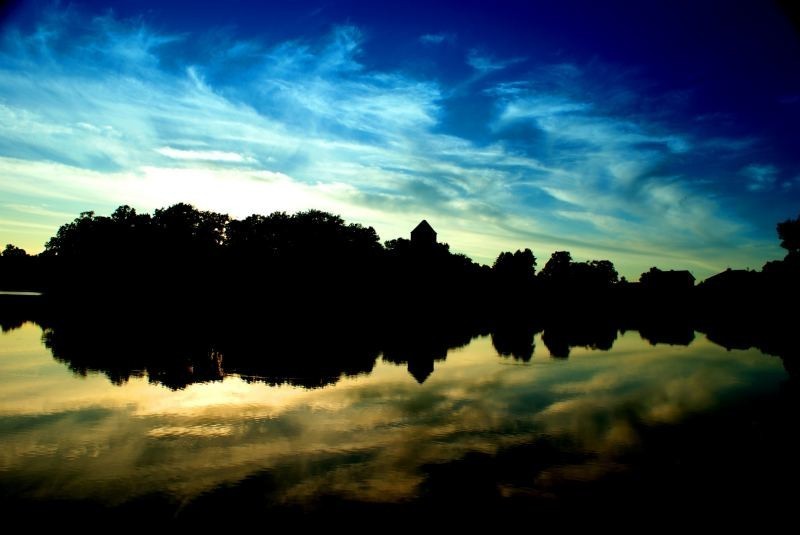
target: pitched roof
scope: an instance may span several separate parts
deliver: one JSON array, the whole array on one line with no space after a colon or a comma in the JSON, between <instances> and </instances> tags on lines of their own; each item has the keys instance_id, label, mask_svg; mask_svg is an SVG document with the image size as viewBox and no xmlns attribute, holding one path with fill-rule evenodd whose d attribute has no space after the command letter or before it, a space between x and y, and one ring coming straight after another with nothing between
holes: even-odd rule
<instances>
[{"instance_id":1,"label":"pitched roof","mask_svg":"<svg viewBox=\"0 0 800 535\"><path fill-rule=\"evenodd\" d=\"M435 231L434 230L426 220L422 220L412 231L413 232L422 231L427 232L431 232L435 233Z\"/></svg>"},{"instance_id":2,"label":"pitched roof","mask_svg":"<svg viewBox=\"0 0 800 535\"><path fill-rule=\"evenodd\" d=\"M434 231L432 226L424 219L415 227L414 226L414 231L421 230L430 231L437 232L435 231Z\"/></svg>"},{"instance_id":3,"label":"pitched roof","mask_svg":"<svg viewBox=\"0 0 800 535\"><path fill-rule=\"evenodd\" d=\"M736 269L736 270L728 268L729 269L711 276L702 281L704 285L709 285L743 283L750 282L758 277L758 272L746 270Z\"/></svg>"}]
</instances>

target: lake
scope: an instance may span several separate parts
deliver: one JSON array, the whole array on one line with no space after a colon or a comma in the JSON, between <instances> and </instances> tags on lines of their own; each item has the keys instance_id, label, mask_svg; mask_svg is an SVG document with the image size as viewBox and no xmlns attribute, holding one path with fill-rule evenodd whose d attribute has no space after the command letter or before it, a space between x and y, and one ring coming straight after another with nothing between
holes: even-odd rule
<instances>
[{"instance_id":1,"label":"lake","mask_svg":"<svg viewBox=\"0 0 800 535\"><path fill-rule=\"evenodd\" d=\"M199 521L220 513L271 512L273 519L335 511L347 516L369 513L399 517L447 511L498 512L553 518L569 510L617 511L622 503L669 518L678 513L712 515L711 497L728 508L741 506L754 513L794 502L797 471L797 389L780 359L753 349L728 351L696 332L689 345L651 344L634 331L619 332L610 350L571 346L568 358L553 358L540 332L533 337L533 355L500 355L491 335L481 335L424 362L379 356L355 371L337 374L311 385L287 375L264 378L226 367L225 354L209 352L215 373L179 383L163 380L163 372L132 366L120 373L114 344L98 352L111 363L106 371L52 356L38 324L25 323L0 335L0 491L8 512L156 518ZM196 373L189 364L182 374Z\"/></svg>"}]
</instances>

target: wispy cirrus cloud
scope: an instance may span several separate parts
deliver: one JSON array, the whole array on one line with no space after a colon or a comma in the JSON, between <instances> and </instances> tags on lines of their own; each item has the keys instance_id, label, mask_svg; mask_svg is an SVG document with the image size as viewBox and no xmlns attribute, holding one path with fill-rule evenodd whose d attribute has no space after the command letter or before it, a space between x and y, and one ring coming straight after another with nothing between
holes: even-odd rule
<instances>
[{"instance_id":1,"label":"wispy cirrus cloud","mask_svg":"<svg viewBox=\"0 0 800 535\"><path fill-rule=\"evenodd\" d=\"M576 229L583 236L596 238L596 246L625 255L635 250L658 257L667 265L694 264L699 271L715 269L716 255L711 244L732 244L746 232L747 226L729 216L709 191L707 177L674 164L712 149L711 144L687 131L677 131L661 122L659 114L621 114L607 103L621 100L587 88L577 67L571 64L568 70L569 85L565 87L563 76L555 76L544 82L506 81L487 91L496 97L496 114L491 126L497 135L560 171L542 174L533 182L560 204L552 210L555 218L571 220L566 226ZM648 233L651 239L641 239Z\"/></svg>"},{"instance_id":2,"label":"wispy cirrus cloud","mask_svg":"<svg viewBox=\"0 0 800 535\"><path fill-rule=\"evenodd\" d=\"M502 70L510 66L524 61L524 58L517 57L506 59L499 59L476 48L469 50L466 59L467 64L481 74L489 74L493 72Z\"/></svg>"},{"instance_id":3,"label":"wispy cirrus cloud","mask_svg":"<svg viewBox=\"0 0 800 535\"><path fill-rule=\"evenodd\" d=\"M500 115L495 122L495 128L500 129L520 121L546 119L559 115L590 110L592 104L584 102L575 102L561 96L553 95L541 95L534 98L524 98L516 99L506 103L503 107Z\"/></svg>"},{"instance_id":4,"label":"wispy cirrus cloud","mask_svg":"<svg viewBox=\"0 0 800 535\"><path fill-rule=\"evenodd\" d=\"M419 37L419 42L425 45L439 45L447 43L451 43L455 41L455 35L451 33L427 33L429 34L424 34Z\"/></svg>"},{"instance_id":5,"label":"wispy cirrus cloud","mask_svg":"<svg viewBox=\"0 0 800 535\"><path fill-rule=\"evenodd\" d=\"M776 183L778 173L778 169L772 165L762 165L752 164L743 169L742 172L748 180L747 189L752 192L760 192L772 189Z\"/></svg>"},{"instance_id":6,"label":"wispy cirrus cloud","mask_svg":"<svg viewBox=\"0 0 800 535\"><path fill-rule=\"evenodd\" d=\"M139 20L121 20L108 15L86 21L68 10L50 13L32 33L11 29L1 38L0 57L0 188L6 201L0 208L5 221L25 219L10 206L45 206L62 211L109 210L123 201L147 210L182 200L237 215L281 209L326 208L373 226L387 239L404 234L425 216L455 248L488 263L504 249L532 247L541 255L569 246L577 258L613 258L630 277L658 262L665 267L693 267L707 274L722 266L723 244L738 239L746 227L726 214L698 178L672 166L674 161L691 159L698 150L723 150L644 113L622 113L636 91L622 80L605 93L588 89L585 69L577 63L548 64L526 74L522 58L501 59L480 48L468 48L465 57L473 72L448 84L402 70L374 69L363 60L368 42L357 26L334 26L326 35L273 42L228 37L216 40L156 31ZM483 138L444 128L456 98L474 98L473 108L486 107ZM24 246L35 251L56 230L26 234ZM448 34L425 34L422 44L454 43Z\"/></svg>"},{"instance_id":7,"label":"wispy cirrus cloud","mask_svg":"<svg viewBox=\"0 0 800 535\"><path fill-rule=\"evenodd\" d=\"M208 161L242 163L256 163L253 158L234 152L230 152L214 150L192 150L178 149L171 147L162 147L155 150L160 154L172 159L183 160Z\"/></svg>"}]
</instances>

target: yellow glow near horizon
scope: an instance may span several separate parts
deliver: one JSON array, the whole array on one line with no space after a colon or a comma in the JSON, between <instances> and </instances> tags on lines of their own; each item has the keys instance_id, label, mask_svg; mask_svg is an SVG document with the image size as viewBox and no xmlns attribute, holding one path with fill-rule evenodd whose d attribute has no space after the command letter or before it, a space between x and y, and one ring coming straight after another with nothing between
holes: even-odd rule
<instances>
[{"instance_id":1,"label":"yellow glow near horizon","mask_svg":"<svg viewBox=\"0 0 800 535\"><path fill-rule=\"evenodd\" d=\"M468 346L448 353L447 360L435 362L435 372L420 386L404 367L378 360L371 374L342 378L334 384L318 389L248 383L236 376L175 391L148 382L147 377L135 377L118 387L96 372L77 379L40 344L41 329L31 323L0 336L0 417L35 422L39 415L51 415L41 424L17 427L3 438L6 446L0 454L0 470L17 472L72 469L79 474L103 474L102 481L118 481L113 493L90 476L66 479L47 493L119 501L144 492L165 491L188 499L227 482L235 482L253 473L288 464L300 466L358 452L365 460L326 472L306 472L283 490L286 500L307 500L322 492L335 492L372 502L412 498L421 480L419 466L457 459L473 450L491 454L510 445L530 442L540 435L567 437L600 456L595 462L562 468L574 477L597 478L615 464L616 453L637 444L639 435L624 416L632 411L648 423L677 423L687 415L713 407L719 394L741 384L743 374L757 372L777 382L785 376L779 361L754 351L727 352L700 337L689 347L651 346L632 331L620 336L611 352L574 348L567 361L548 358L540 336L535 337L536 354L529 364L497 356L489 337L475 338ZM148 451L157 459L144 467L138 459ZM549 477L568 477L554 468ZM610 414L615 416L599 427L586 422L604 422Z\"/></svg>"}]
</instances>

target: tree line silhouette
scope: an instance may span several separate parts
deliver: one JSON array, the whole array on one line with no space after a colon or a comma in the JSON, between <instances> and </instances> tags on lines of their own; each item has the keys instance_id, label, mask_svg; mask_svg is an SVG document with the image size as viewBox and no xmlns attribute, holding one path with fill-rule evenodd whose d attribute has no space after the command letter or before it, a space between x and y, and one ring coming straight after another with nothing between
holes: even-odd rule
<instances>
[{"instance_id":1,"label":"tree line silhouette","mask_svg":"<svg viewBox=\"0 0 800 535\"><path fill-rule=\"evenodd\" d=\"M199 210L187 204L176 204L145 215L123 205L106 217L87 212L61 227L37 256L8 244L0 257L0 288L44 291L44 297L0 296L0 326L7 331L32 318L45 328L44 340L55 356L79 373L100 369L117 383L146 370L150 379L177 388L196 381L221 379L225 372L274 384L285 382L309 387L327 384L343 375L370 372L378 355L391 362L406 365L417 381L424 382L449 349L467 344L474 336L490 334L497 354L527 362L533 357L537 332L553 358L567 358L573 346L609 350L620 331L635 330L652 343L689 344L698 330L727 349L753 347L782 358L788 370L796 368L795 317L782 306L796 303L800 270L800 218L779 223L776 229L787 257L767 262L761 271L727 270L696 285L689 271L664 271L653 267L634 283L621 279L610 260L574 261L568 251L555 251L538 274L536 257L530 249L500 253L492 266L480 265L436 240L436 232L424 221L410 236L381 243L375 230L314 209L290 215L282 212L236 220L224 214Z\"/></svg>"},{"instance_id":2,"label":"tree line silhouette","mask_svg":"<svg viewBox=\"0 0 800 535\"><path fill-rule=\"evenodd\" d=\"M375 230L319 210L251 216L238 220L221 213L199 210L189 204L181 203L146 214L122 205L108 217L86 212L60 228L37 256L8 243L0 256L0 289L41 289L56 302L95 307L113 304L119 311L156 303L164 307L185 304L211 310L245 301L266 304L305 315L326 314L325 307L312 307L323 303L353 311L362 306L418 314L432 307L459 305L512 311L516 316L535 302L546 303L550 313L561 313L576 306L667 308L700 300L706 308L715 304L748 301L797 290L800 270L800 217L776 225L781 244L789 252L784 259L767 262L761 271L727 270L697 285L689 271L663 271L655 267L642 274L638 283L620 278L611 260L574 261L568 251L555 251L537 274L537 259L530 249L500 253L491 266L480 265L464 255L452 253L447 243L436 242L436 232L424 221L410 239L400 238L381 243Z\"/></svg>"}]
</instances>

